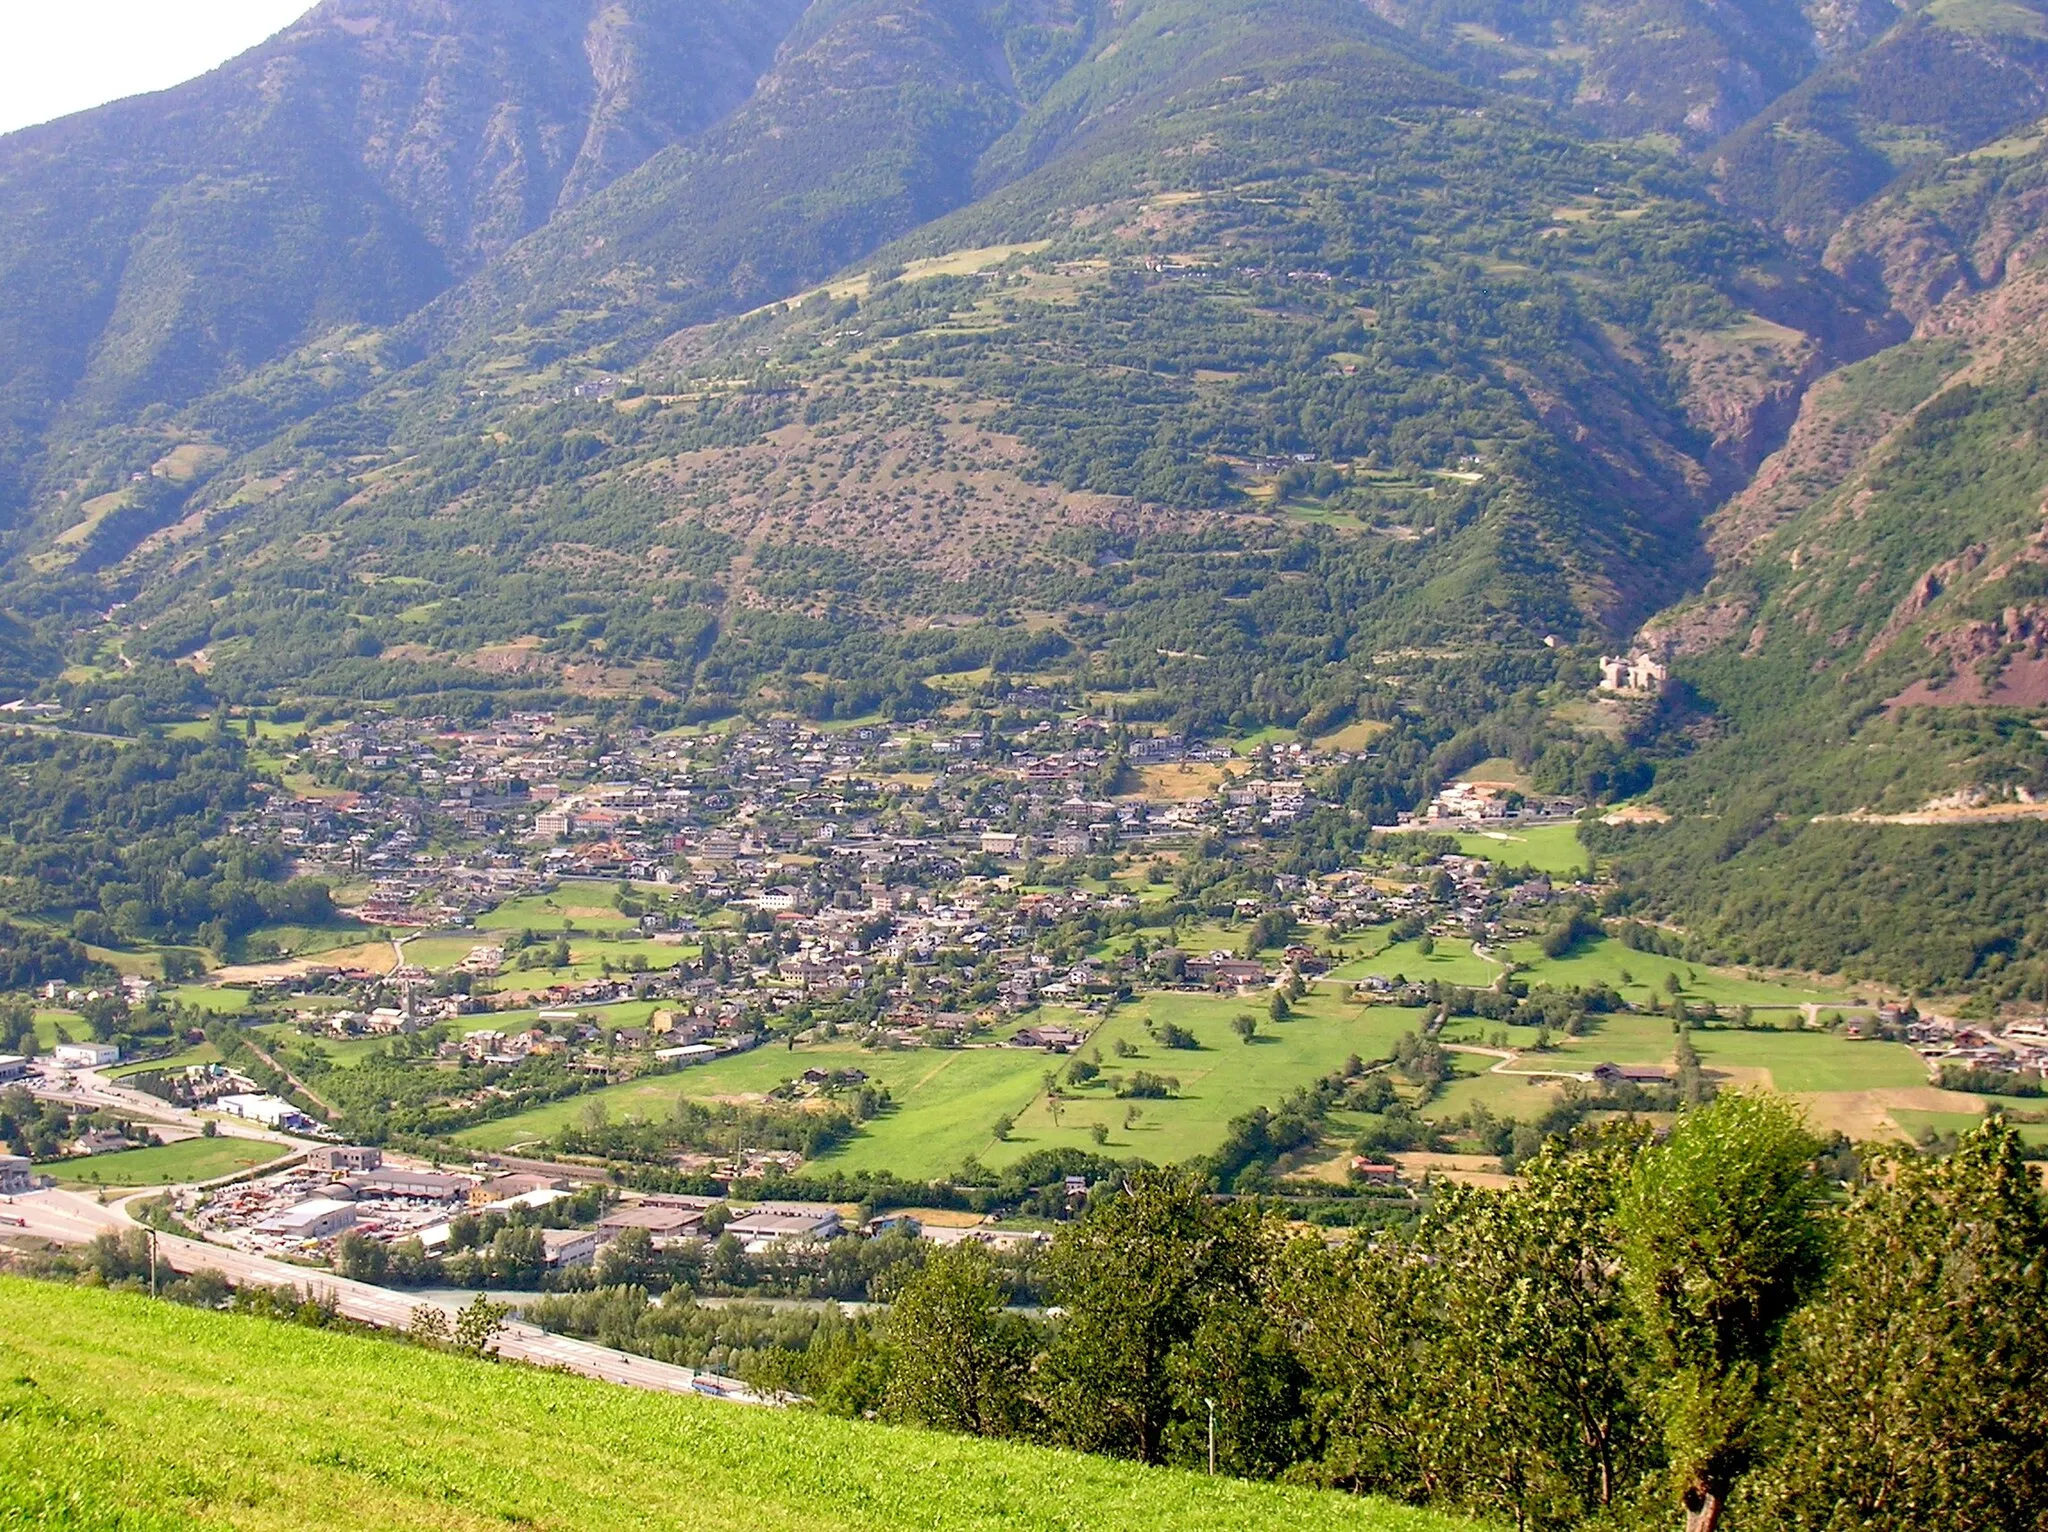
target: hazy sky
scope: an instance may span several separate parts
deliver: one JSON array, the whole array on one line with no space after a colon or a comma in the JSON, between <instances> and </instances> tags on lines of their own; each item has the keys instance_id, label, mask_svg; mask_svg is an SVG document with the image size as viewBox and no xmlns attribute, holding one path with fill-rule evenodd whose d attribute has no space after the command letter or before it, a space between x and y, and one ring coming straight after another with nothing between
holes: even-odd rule
<instances>
[{"instance_id":1,"label":"hazy sky","mask_svg":"<svg viewBox=\"0 0 2048 1532\"><path fill-rule=\"evenodd\" d=\"M312 7L313 0L0 0L0 132L10 131L133 94L162 89L199 75L278 31Z\"/></svg>"}]
</instances>

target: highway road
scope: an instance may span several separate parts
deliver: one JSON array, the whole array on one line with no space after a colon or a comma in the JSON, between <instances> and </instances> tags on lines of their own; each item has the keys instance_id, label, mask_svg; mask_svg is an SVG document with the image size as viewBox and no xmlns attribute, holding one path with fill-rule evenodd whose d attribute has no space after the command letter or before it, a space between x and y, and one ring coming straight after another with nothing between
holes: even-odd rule
<instances>
[{"instance_id":1,"label":"highway road","mask_svg":"<svg viewBox=\"0 0 2048 1532\"><path fill-rule=\"evenodd\" d=\"M318 1300L331 1300L343 1316L382 1328L405 1330L422 1301L418 1297L210 1244L161 1233L158 1237L158 1257L173 1271L183 1274L213 1268L233 1284L295 1289ZM559 1368L602 1381L654 1391L695 1394L749 1403L769 1403L738 1381L663 1363L549 1333L522 1322L508 1320L497 1339L497 1353L506 1359ZM85 1197L53 1189L0 1200L0 1232L25 1232L64 1243L86 1243L102 1232L120 1232L135 1226L118 1204L103 1206ZM453 1317L452 1305L435 1305Z\"/></svg>"},{"instance_id":2,"label":"highway road","mask_svg":"<svg viewBox=\"0 0 2048 1532\"><path fill-rule=\"evenodd\" d=\"M213 1121L218 1135L269 1142L305 1149L309 1142L220 1114L210 1118L114 1081L93 1070L58 1071L41 1065L22 1082L32 1095L75 1105L115 1111L200 1132L208 1120Z\"/></svg>"}]
</instances>

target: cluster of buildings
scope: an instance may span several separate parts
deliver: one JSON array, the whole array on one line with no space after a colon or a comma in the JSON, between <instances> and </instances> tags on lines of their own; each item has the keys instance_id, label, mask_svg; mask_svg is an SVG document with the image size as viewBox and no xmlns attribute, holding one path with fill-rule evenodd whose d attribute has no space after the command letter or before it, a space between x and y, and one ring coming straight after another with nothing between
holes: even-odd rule
<instances>
[{"instance_id":1,"label":"cluster of buildings","mask_svg":"<svg viewBox=\"0 0 2048 1532\"><path fill-rule=\"evenodd\" d=\"M610 736L552 714L518 714L482 725L371 716L305 737L293 765L330 785L315 797L273 793L241 823L247 833L273 835L298 858L298 870L355 890L349 911L372 925L403 929L459 927L497 904L565 878L630 879L756 902L786 899L788 860L825 854L860 864L869 879L929 882L974 862L1073 858L1181 841L1204 831L1239 833L1286 824L1315 806L1308 774L1344 754L1295 743L1265 749L1212 795L1188 801L1133 792L1135 774L1173 765L1230 766L1231 752L1172 734L1134 736L1101 718L1014 714L1002 725L966 731L939 720L827 730L781 719L696 738L629 730Z\"/></svg>"},{"instance_id":2,"label":"cluster of buildings","mask_svg":"<svg viewBox=\"0 0 2048 1532\"><path fill-rule=\"evenodd\" d=\"M429 1255L449 1249L454 1220L466 1214L542 1215L585 1188L564 1176L528 1170L477 1169L455 1173L388 1159L374 1147L339 1145L320 1148L287 1170L214 1190L180 1193L182 1215L210 1239L272 1257L322 1258L340 1236L351 1231L387 1244L415 1238ZM819 1244L849 1231L846 1211L831 1204L778 1201L732 1204L711 1197L632 1194L579 1223L539 1229L545 1267L566 1268L590 1264L605 1246L631 1231L644 1232L653 1251L730 1234L750 1253Z\"/></svg>"}]
</instances>

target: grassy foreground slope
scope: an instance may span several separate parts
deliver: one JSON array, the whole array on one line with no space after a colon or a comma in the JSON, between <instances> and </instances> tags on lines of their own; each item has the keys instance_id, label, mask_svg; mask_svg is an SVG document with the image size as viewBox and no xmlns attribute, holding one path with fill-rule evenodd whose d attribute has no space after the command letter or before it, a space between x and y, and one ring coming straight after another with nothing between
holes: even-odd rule
<instances>
[{"instance_id":1,"label":"grassy foreground slope","mask_svg":"<svg viewBox=\"0 0 2048 1532\"><path fill-rule=\"evenodd\" d=\"M1065 1453L637 1392L347 1336L158 1304L139 1297L0 1278L0 1525L147 1531L192 1527L324 1529L520 1527L585 1531L681 1524L700 1532L722 1529L1075 1528L1363 1529L1430 1532L1469 1524L1382 1503L1219 1480Z\"/></svg>"}]
</instances>

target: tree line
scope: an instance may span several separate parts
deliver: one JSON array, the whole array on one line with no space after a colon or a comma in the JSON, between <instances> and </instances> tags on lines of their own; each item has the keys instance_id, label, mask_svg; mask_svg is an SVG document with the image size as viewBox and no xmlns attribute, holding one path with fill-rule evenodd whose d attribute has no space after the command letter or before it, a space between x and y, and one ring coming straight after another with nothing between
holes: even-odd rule
<instances>
[{"instance_id":1,"label":"tree line","mask_svg":"<svg viewBox=\"0 0 2048 1532\"><path fill-rule=\"evenodd\" d=\"M1146 1169L1095 1196L1085 1217L1053 1241L1040 1274L1056 1308L1041 1316L1014 1311L998 1268L971 1244L933 1254L901 1288L854 1391L841 1376L817 1382L881 1418L982 1435L1028 1438L1155 1463L1204 1464L1212 1446L1221 1471L1381 1494L1533 1529L1685 1527L1827 1532L1905 1528L2040 1529L2048 1520L2048 1213L2012 1130L1996 1120L1964 1137L1946 1160L1867 1150L1845 1181L1788 1102L1732 1094L1686 1113L1663 1139L1638 1123L1609 1124L1551 1143L1505 1190L1442 1187L1423 1220L1335 1244L1293 1232L1248 1201L1220 1201L1185 1172Z\"/></svg>"}]
</instances>

